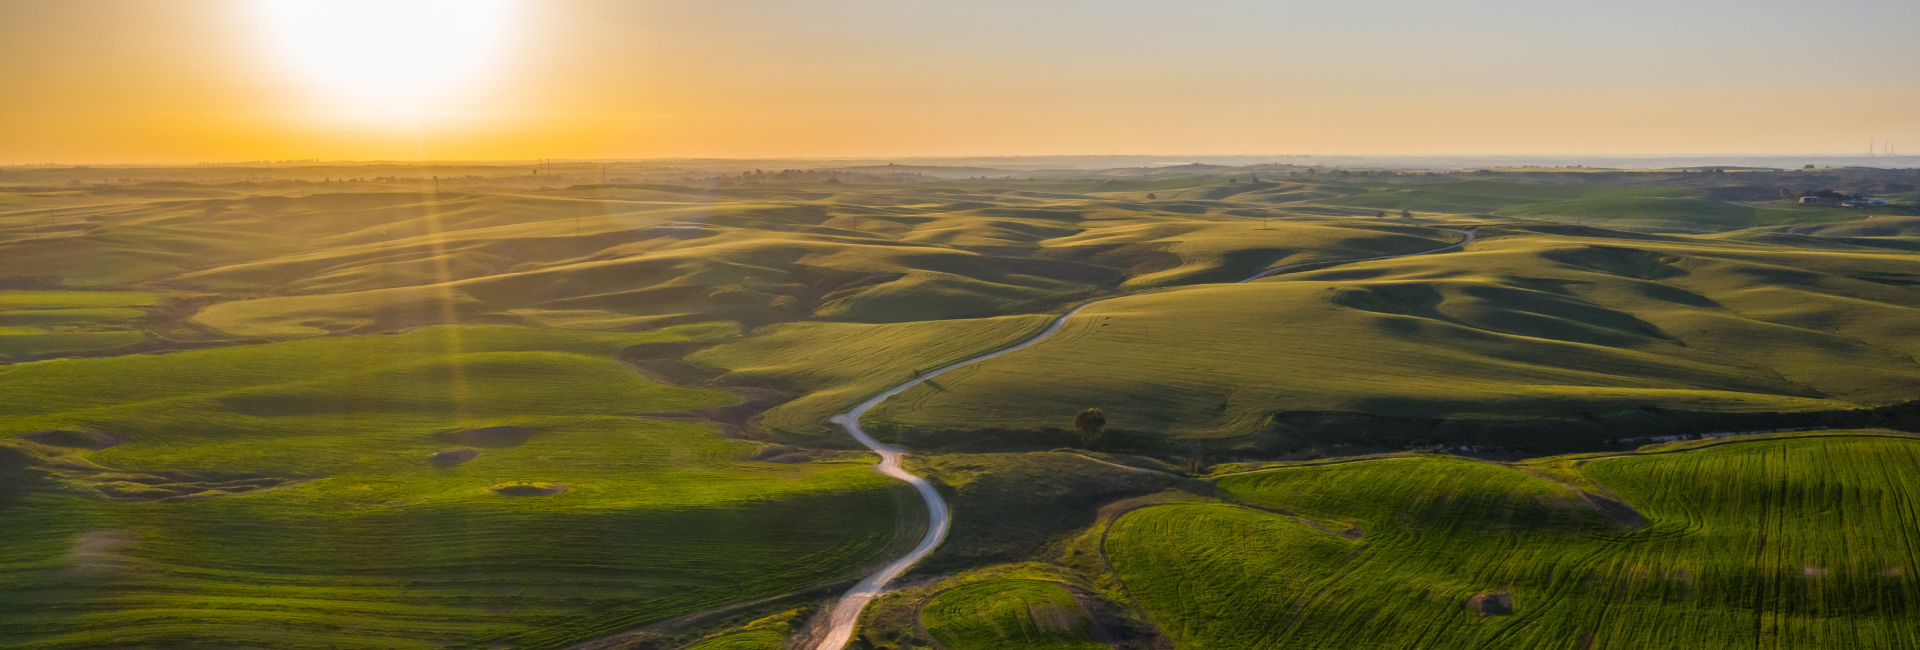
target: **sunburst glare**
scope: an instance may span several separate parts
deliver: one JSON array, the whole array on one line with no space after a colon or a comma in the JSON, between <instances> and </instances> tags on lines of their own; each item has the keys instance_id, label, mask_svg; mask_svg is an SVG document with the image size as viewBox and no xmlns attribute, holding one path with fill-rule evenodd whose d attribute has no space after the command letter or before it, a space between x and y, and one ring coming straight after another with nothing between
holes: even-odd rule
<instances>
[{"instance_id":1,"label":"sunburst glare","mask_svg":"<svg viewBox=\"0 0 1920 650\"><path fill-rule=\"evenodd\" d=\"M271 37L291 63L333 92L362 100L392 103L416 101L476 77L500 50L510 19L513 0L256 0Z\"/></svg>"}]
</instances>

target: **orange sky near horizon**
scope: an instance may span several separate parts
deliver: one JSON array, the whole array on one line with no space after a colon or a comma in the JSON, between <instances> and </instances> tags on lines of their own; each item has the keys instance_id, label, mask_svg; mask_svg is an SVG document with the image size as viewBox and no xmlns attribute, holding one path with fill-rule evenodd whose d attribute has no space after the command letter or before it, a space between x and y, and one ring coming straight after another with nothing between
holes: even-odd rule
<instances>
[{"instance_id":1,"label":"orange sky near horizon","mask_svg":"<svg viewBox=\"0 0 1920 650\"><path fill-rule=\"evenodd\" d=\"M1860 153L1872 139L1920 143L1920 42L1900 31L1920 22L1920 2L1887 0L1824 2L1551 3L1483 0L1446 4L1391 0L1322 3L1215 0L1001 1L499 0L498 35L479 45L461 40L490 29L429 0L394 0L371 15L275 22L274 0L0 0L0 163L140 163L296 159L361 160L702 157L849 157L1083 154L1475 154ZM395 66L451 51L459 60L416 77L394 76ZM415 49L382 49L398 33ZM1809 11L1823 16L1820 28L1800 23ZM410 15L390 7L427 2Z\"/></svg>"}]
</instances>

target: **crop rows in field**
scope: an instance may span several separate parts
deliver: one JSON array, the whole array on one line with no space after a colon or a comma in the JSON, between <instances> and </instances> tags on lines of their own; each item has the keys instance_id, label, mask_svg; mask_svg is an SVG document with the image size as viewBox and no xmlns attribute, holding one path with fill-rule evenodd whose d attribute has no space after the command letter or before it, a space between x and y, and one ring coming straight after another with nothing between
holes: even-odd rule
<instances>
[{"instance_id":1,"label":"crop rows in field","mask_svg":"<svg viewBox=\"0 0 1920 650\"><path fill-rule=\"evenodd\" d=\"M1920 602L1915 551L1920 535L1913 498L1920 493L1920 442L1894 438L1850 437L1747 442L1678 453L1613 458L1587 463L1584 473L1639 510L1648 523L1630 530L1605 518L1569 489L1513 468L1462 460L1407 458L1262 472L1221 479L1221 488L1247 504L1165 505L1136 511L1115 522L1105 546L1117 570L1159 624L1183 647L1225 648L1478 647L1529 648L1729 648L1920 647L1913 619Z\"/></svg>"}]
</instances>

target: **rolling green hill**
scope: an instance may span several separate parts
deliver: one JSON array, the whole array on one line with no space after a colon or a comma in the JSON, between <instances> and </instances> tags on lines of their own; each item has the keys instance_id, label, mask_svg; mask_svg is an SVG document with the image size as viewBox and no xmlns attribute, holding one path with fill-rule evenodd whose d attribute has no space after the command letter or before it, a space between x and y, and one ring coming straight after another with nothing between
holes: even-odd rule
<instances>
[{"instance_id":1,"label":"rolling green hill","mask_svg":"<svg viewBox=\"0 0 1920 650\"><path fill-rule=\"evenodd\" d=\"M1443 458L1402 458L1268 471L1222 478L1219 487L1243 504L1166 505L1137 510L1116 521L1105 544L1118 574L1179 648L1427 647L1589 648L1920 647L1911 619L1916 601L1914 540L1920 537L1909 506L1920 486L1915 460L1920 444L1908 438L1850 436L1742 442L1689 451L1584 459L1574 471L1621 502L1611 520L1592 505L1606 498L1542 478L1526 465L1506 466Z\"/></svg>"},{"instance_id":2,"label":"rolling green hill","mask_svg":"<svg viewBox=\"0 0 1920 650\"><path fill-rule=\"evenodd\" d=\"M1029 649L1060 650L1091 650L1110 647L1092 641L1087 618L1071 593L1055 583L1030 580L1009 579L980 582L943 592L922 607L920 616L922 623L943 647L953 650L998 650Z\"/></svg>"},{"instance_id":3,"label":"rolling green hill","mask_svg":"<svg viewBox=\"0 0 1920 650\"><path fill-rule=\"evenodd\" d=\"M0 442L0 466L8 483L0 528L0 639L17 648L231 644L246 647L420 647L477 646L549 647L751 597L776 594L850 576L897 549L898 488L857 462L771 463L752 460L759 446L721 438L696 425L635 416L729 403L729 394L657 385L608 358L624 346L712 337L731 327L686 326L649 334L588 333L495 326L451 326L387 336L338 337L157 355L51 361L0 368L0 430L15 437Z\"/></svg>"},{"instance_id":4,"label":"rolling green hill","mask_svg":"<svg viewBox=\"0 0 1920 650\"><path fill-rule=\"evenodd\" d=\"M1137 434L1120 445L1139 445L1165 438L1272 438L1275 450L1319 440L1317 431L1339 429L1350 439L1366 428L1394 446L1421 437L1473 444L1568 449L1597 444L1653 409L1671 413L1638 426L1657 426L1701 414L1828 412L1903 404L1920 395L1920 293L1891 279L1920 277L1920 257L1894 252L1834 252L1734 244L1719 240L1564 235L1496 230L1463 252L1365 263L1277 276L1249 284L1200 286L1120 298L1091 305L1056 335L1033 347L957 371L884 404L867 417L878 425L924 429L1038 430L1067 426L1078 408L1105 408L1112 428ZM1447 433L1424 429L1397 432L1379 420L1483 422ZM1499 423L1543 419L1559 430L1551 433Z\"/></svg>"},{"instance_id":5,"label":"rolling green hill","mask_svg":"<svg viewBox=\"0 0 1920 650\"><path fill-rule=\"evenodd\" d=\"M1920 427L1920 224L1903 205L1860 211L1789 204L1781 188L1910 196L1914 179L1896 170L1710 173L1512 170L1440 173L1205 165L892 183L703 181L544 188L522 176L435 193L402 181L0 188L0 647L555 648L604 636L661 649L779 648L820 634L819 599L899 554L926 530L915 492L885 477L829 417L927 372L1023 343L1083 306L1045 341L926 381L867 412L866 430L915 452L906 461L955 508L950 535L895 591L875 601L857 643L874 648L1707 647L1911 647L1913 441L1884 435L1756 441L1627 452L1645 436L1810 427ZM1109 423L1095 450L1070 450L1074 412L1099 406ZM1410 453L1437 445L1505 463ZM1444 247L1473 231L1464 250L1389 259Z\"/></svg>"},{"instance_id":6,"label":"rolling green hill","mask_svg":"<svg viewBox=\"0 0 1920 650\"><path fill-rule=\"evenodd\" d=\"M162 299L161 294L130 292L0 291L0 360L23 360L53 354L125 349L145 341L148 337L130 322L146 317L148 312L140 308L153 306Z\"/></svg>"}]
</instances>

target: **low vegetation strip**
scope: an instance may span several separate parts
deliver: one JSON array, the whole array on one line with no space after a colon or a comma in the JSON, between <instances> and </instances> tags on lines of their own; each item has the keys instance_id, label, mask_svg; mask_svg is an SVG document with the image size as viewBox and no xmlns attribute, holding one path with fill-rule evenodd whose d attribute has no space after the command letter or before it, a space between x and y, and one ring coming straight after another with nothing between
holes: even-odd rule
<instances>
[{"instance_id":1,"label":"low vegetation strip","mask_svg":"<svg viewBox=\"0 0 1920 650\"><path fill-rule=\"evenodd\" d=\"M1920 490L1920 440L1859 436L1748 441L1674 453L1601 459L1582 466L1586 475L1646 516L1646 524L1628 528L1601 515L1573 488L1501 465L1443 458L1399 458L1237 475L1219 480L1221 490L1247 505L1210 504L1150 507L1127 514L1114 524L1105 548L1122 578L1178 645L1213 648L1296 648L1380 646L1558 648L1920 647L1920 637L1908 623L1920 598L1913 541L1920 538L1910 507Z\"/></svg>"}]
</instances>

